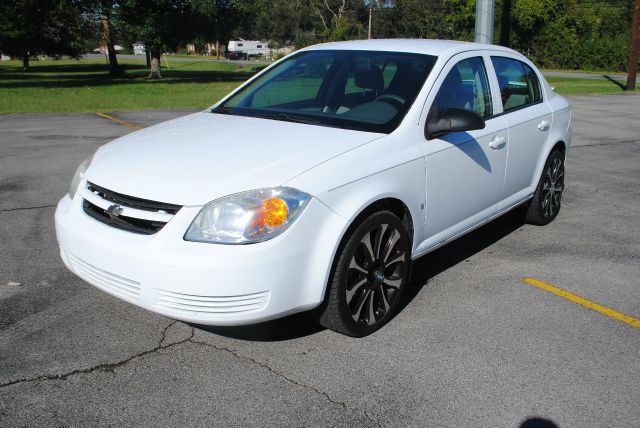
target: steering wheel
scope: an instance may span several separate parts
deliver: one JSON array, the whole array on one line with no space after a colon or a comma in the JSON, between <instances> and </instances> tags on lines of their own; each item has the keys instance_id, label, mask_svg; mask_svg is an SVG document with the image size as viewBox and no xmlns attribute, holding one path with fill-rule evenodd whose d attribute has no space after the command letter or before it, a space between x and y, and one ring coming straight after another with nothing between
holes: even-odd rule
<instances>
[{"instance_id":1,"label":"steering wheel","mask_svg":"<svg viewBox=\"0 0 640 428\"><path fill-rule=\"evenodd\" d=\"M376 97L374 101L380 101L389 103L399 111L403 108L405 103L405 99L400 96L395 94L387 93L388 94L383 94L377 97Z\"/></svg>"}]
</instances>

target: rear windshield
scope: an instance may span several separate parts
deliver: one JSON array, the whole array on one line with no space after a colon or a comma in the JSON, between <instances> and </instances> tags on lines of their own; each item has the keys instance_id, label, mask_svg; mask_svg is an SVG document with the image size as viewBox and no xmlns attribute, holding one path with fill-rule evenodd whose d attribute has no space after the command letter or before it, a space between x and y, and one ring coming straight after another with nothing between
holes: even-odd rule
<instances>
[{"instance_id":1,"label":"rear windshield","mask_svg":"<svg viewBox=\"0 0 640 428\"><path fill-rule=\"evenodd\" d=\"M404 53L340 50L313 50L299 53L282 62L241 90L211 112L256 117L375 132L389 133L397 127L415 99L437 58L429 55Z\"/></svg>"}]
</instances>

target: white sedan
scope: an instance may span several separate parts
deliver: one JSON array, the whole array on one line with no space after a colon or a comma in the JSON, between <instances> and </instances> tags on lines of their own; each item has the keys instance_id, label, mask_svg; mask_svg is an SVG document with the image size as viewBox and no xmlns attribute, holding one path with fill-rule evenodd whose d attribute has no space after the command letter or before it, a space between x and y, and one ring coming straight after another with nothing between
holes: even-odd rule
<instances>
[{"instance_id":1,"label":"white sedan","mask_svg":"<svg viewBox=\"0 0 640 428\"><path fill-rule=\"evenodd\" d=\"M512 50L492 45L430 40L370 40L317 45L295 52L259 73L212 108L127 135L104 146L79 166L68 194L59 202L54 219L63 262L79 277L114 296L172 318L205 325L234 325L254 323L312 309L323 326L348 335L364 337L384 325L395 314L408 280L411 261L522 204L528 222L542 226L553 220L559 212L564 183L564 164L571 139L571 109L566 99L556 94L530 60Z\"/></svg>"}]
</instances>

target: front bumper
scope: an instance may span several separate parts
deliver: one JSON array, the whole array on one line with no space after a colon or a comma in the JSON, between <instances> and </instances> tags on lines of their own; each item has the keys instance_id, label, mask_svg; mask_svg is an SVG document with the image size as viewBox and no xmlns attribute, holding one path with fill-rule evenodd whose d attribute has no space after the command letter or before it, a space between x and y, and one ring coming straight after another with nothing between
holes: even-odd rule
<instances>
[{"instance_id":1,"label":"front bumper","mask_svg":"<svg viewBox=\"0 0 640 428\"><path fill-rule=\"evenodd\" d=\"M141 235L119 230L94 220L82 211L82 196L77 195L72 199L66 195L59 203L55 215L56 232L62 259L68 268L85 281L119 298L165 316L192 323L208 325L239 325L259 322L314 308L322 301L334 252L346 221L317 200L312 199L302 214L291 227L280 236L262 243L246 245L226 245L190 242L183 239L185 232L201 207L184 207L155 235Z\"/></svg>"}]
</instances>

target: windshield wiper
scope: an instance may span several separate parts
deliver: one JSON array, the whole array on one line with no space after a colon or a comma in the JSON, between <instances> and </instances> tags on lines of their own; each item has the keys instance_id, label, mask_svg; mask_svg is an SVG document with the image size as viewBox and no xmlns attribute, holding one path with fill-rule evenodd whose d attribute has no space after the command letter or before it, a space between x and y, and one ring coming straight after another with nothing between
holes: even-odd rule
<instances>
[{"instance_id":1,"label":"windshield wiper","mask_svg":"<svg viewBox=\"0 0 640 428\"><path fill-rule=\"evenodd\" d=\"M327 125L324 121L308 117L303 117L294 115L284 112L269 112L267 113L260 113L252 114L249 116L260 118L287 121L291 122L308 124L323 125Z\"/></svg>"},{"instance_id":2,"label":"windshield wiper","mask_svg":"<svg viewBox=\"0 0 640 428\"><path fill-rule=\"evenodd\" d=\"M305 116L304 117L290 114L285 112L269 112L267 113L259 113L249 115L253 117L277 120L314 125L336 128L347 129L344 125L340 124L333 120L323 120L320 118L316 118Z\"/></svg>"},{"instance_id":3,"label":"windshield wiper","mask_svg":"<svg viewBox=\"0 0 640 428\"><path fill-rule=\"evenodd\" d=\"M328 122L318 118L297 116L286 112L264 112L247 111L247 112L240 110L235 112L234 113L230 107L218 107L210 110L214 113L251 117L300 123L338 128L346 128L339 124L333 123L333 121Z\"/></svg>"},{"instance_id":4,"label":"windshield wiper","mask_svg":"<svg viewBox=\"0 0 640 428\"><path fill-rule=\"evenodd\" d=\"M210 112L215 113L222 114L233 115L232 111L231 113L231 108L227 107L217 107L211 109Z\"/></svg>"}]
</instances>

